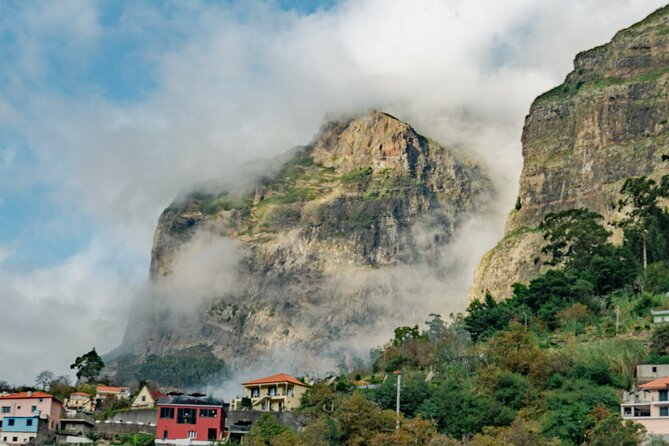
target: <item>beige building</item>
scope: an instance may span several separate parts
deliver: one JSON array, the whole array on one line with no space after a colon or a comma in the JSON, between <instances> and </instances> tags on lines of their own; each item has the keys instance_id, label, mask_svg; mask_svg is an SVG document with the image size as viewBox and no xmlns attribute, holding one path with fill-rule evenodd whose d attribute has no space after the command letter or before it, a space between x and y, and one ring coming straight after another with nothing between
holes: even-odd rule
<instances>
[{"instance_id":1,"label":"beige building","mask_svg":"<svg viewBox=\"0 0 669 446\"><path fill-rule=\"evenodd\" d=\"M143 409L152 408L156 407L157 401L160 396L165 396L157 390L151 390L145 385L139 392L133 401L131 407L134 409Z\"/></svg>"},{"instance_id":2,"label":"beige building","mask_svg":"<svg viewBox=\"0 0 669 446\"><path fill-rule=\"evenodd\" d=\"M638 385L632 392L625 392L621 406L621 414L624 420L632 420L643 425L649 434L662 436L666 439L669 439L669 376Z\"/></svg>"},{"instance_id":3,"label":"beige building","mask_svg":"<svg viewBox=\"0 0 669 446\"><path fill-rule=\"evenodd\" d=\"M119 387L98 385L96 388L96 399L104 399L108 397L113 396L120 400L125 399L129 399L130 395L130 390L126 387Z\"/></svg>"},{"instance_id":4,"label":"beige building","mask_svg":"<svg viewBox=\"0 0 669 446\"><path fill-rule=\"evenodd\" d=\"M311 387L288 374L277 374L268 377L242 383L244 397L235 399L231 403L231 410L241 410L245 409L264 411L290 411L299 407L301 396ZM244 401L250 402L250 407L244 404Z\"/></svg>"},{"instance_id":5,"label":"beige building","mask_svg":"<svg viewBox=\"0 0 669 446\"><path fill-rule=\"evenodd\" d=\"M71 394L65 402L65 407L68 409L89 412L93 412L95 408L95 404L92 396L86 393L82 392L76 392Z\"/></svg>"}]
</instances>

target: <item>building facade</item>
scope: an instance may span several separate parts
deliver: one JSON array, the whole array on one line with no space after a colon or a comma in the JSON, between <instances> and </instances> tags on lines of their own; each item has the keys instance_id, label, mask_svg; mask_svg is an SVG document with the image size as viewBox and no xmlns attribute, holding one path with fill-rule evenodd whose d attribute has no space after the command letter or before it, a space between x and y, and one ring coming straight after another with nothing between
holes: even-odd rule
<instances>
[{"instance_id":1,"label":"building facade","mask_svg":"<svg viewBox=\"0 0 669 446\"><path fill-rule=\"evenodd\" d=\"M621 416L626 420L630 420L642 424L646 429L649 434L661 436L665 438L669 438L669 377L662 378L638 385L635 390L629 392L625 392L621 406Z\"/></svg>"},{"instance_id":2,"label":"building facade","mask_svg":"<svg viewBox=\"0 0 669 446\"><path fill-rule=\"evenodd\" d=\"M235 410L242 410L246 409L264 411L290 411L299 407L302 395L311 387L288 374L277 374L267 377L242 383L244 397L233 400L231 407Z\"/></svg>"},{"instance_id":3,"label":"building facade","mask_svg":"<svg viewBox=\"0 0 669 446\"><path fill-rule=\"evenodd\" d=\"M156 427L156 445L206 445L225 440L225 426L226 412L222 401L207 397L179 396L175 397L160 397L157 405L158 409Z\"/></svg>"},{"instance_id":4,"label":"building facade","mask_svg":"<svg viewBox=\"0 0 669 446\"><path fill-rule=\"evenodd\" d=\"M146 409L155 407L159 398L167 396L156 390L151 390L145 385L139 392L133 401L131 407L134 409Z\"/></svg>"},{"instance_id":5,"label":"building facade","mask_svg":"<svg viewBox=\"0 0 669 446\"><path fill-rule=\"evenodd\" d=\"M92 396L86 393L82 392L73 392L65 402L65 408L67 409L88 412L93 412L95 409L95 403Z\"/></svg>"},{"instance_id":6,"label":"building facade","mask_svg":"<svg viewBox=\"0 0 669 446\"><path fill-rule=\"evenodd\" d=\"M130 392L129 388L125 387L121 387L107 386L98 385L96 388L96 399L104 399L111 396L115 397L120 400L126 399L130 399Z\"/></svg>"},{"instance_id":7,"label":"building facade","mask_svg":"<svg viewBox=\"0 0 669 446\"><path fill-rule=\"evenodd\" d=\"M59 421L62 416L63 410L63 404L52 395L45 392L33 392L29 391L0 396L0 432L6 427L3 419L11 417L31 417L35 416L47 422L47 428L50 430L57 430L59 426Z\"/></svg>"}]
</instances>

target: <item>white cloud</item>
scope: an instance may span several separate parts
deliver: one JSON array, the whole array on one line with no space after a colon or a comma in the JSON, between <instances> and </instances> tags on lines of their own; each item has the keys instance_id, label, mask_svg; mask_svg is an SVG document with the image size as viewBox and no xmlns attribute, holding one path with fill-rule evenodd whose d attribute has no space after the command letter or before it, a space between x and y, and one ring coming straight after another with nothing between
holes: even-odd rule
<instances>
[{"instance_id":1,"label":"white cloud","mask_svg":"<svg viewBox=\"0 0 669 446\"><path fill-rule=\"evenodd\" d=\"M82 251L59 265L33 270L18 270L2 263L11 254L9 250L0 249L0 293L4 319L0 325L0 379L17 384L31 384L38 371L49 369L59 375L71 373L68 366L79 355L95 346L101 354L115 347L123 335L132 301L137 294L142 281L133 273L115 265L109 250L117 248L94 241Z\"/></svg>"},{"instance_id":2,"label":"white cloud","mask_svg":"<svg viewBox=\"0 0 669 446\"><path fill-rule=\"evenodd\" d=\"M116 25L102 26L94 3L82 1L30 4L0 23L17 35L17 61L11 66L0 63L9 80L0 95L0 124L22 138L36 159L28 172L24 166L12 176L49 185L56 199L95 219L98 225L97 239L108 240L109 256L148 258L153 228L160 212L180 190L203 179L232 176L242 162L271 156L310 139L326 114L376 107L415 124L420 132L470 154L488 169L501 195L496 215L453 247L470 272L480 254L501 234L505 213L513 205L521 163L520 138L523 120L532 98L563 80L577 52L608 41L614 32L644 17L662 4L660 0L514 0L503 2L488 0L351 0L304 17L258 1L233 5L189 2L171 5L172 13L133 2ZM25 357L48 350L40 343L47 342L53 358L72 356L65 346L87 341L96 328L68 315L80 304L90 305L88 317L118 327L108 332L107 345L120 341L119 316L112 310L110 296L125 291L124 278L106 270L90 248L57 267L14 275L2 270L3 303L9 298L17 310L4 327L29 334L13 344ZM70 94L32 86L55 78L45 75L50 60L71 61L75 67L92 63L102 36L132 34L146 63L156 70L155 89L137 100L115 102L91 93L69 78ZM455 287L460 290L469 279L464 274ZM51 302L55 311L43 312L43 302ZM61 45L49 44L53 37L62 37Z\"/></svg>"}]
</instances>

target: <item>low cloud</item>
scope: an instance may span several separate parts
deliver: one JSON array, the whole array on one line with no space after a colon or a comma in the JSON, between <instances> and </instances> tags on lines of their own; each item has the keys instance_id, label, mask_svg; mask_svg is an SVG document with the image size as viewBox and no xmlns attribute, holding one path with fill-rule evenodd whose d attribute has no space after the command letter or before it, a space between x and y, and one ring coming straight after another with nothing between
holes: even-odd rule
<instances>
[{"instance_id":1,"label":"low cloud","mask_svg":"<svg viewBox=\"0 0 669 446\"><path fill-rule=\"evenodd\" d=\"M71 0L51 8L50 3L4 2L0 8L0 24L10 37L1 43L0 78L5 86L0 94L0 188L3 198L38 185L48 191L51 204L65 207L94 223L94 240L105 240L103 254L87 239L81 252L52 267L16 272L0 267L3 302L17 308L2 327L2 352L15 359L0 369L0 374L20 381L46 367L42 361L65 364L75 349L85 348L100 327L110 327L99 349L119 343L125 315L117 305L143 287L153 232L159 214L177 194L206 179L232 176L243 163L272 158L290 147L308 142L328 113L343 114L371 108L381 109L411 123L422 133L477 160L486 169L499 195L499 208L461 228L449 249L446 271L456 270L458 274L435 278L434 288L443 283L441 312L464 308L467 283L480 254L500 236L506 211L513 206L521 164L520 133L531 99L562 81L577 52L608 41L616 31L635 22L663 4L661 0L572 0L557 3L549 0L476 1L466 0L350 0L311 14L280 10L276 4L257 1L232 3L188 2L159 7L129 1L115 20L107 20L101 4ZM226 255L230 246L218 245L190 255L194 266L219 255L234 260L238 254ZM115 44L135 58L109 72L103 62L114 59ZM225 287L227 278L216 278L211 288ZM113 92L117 91L134 91L130 98ZM200 268L183 265L191 275ZM85 323L76 315L84 307ZM117 272L126 268L137 269L130 274Z\"/></svg>"}]
</instances>

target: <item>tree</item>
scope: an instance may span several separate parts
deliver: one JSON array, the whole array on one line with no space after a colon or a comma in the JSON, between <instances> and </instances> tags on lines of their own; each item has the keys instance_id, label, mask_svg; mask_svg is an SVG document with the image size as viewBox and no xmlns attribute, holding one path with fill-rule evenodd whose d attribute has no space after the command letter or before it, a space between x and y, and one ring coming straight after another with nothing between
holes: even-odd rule
<instances>
[{"instance_id":1,"label":"tree","mask_svg":"<svg viewBox=\"0 0 669 446\"><path fill-rule=\"evenodd\" d=\"M660 325L655 328L651 337L651 352L658 355L665 355L669 354L669 325Z\"/></svg>"},{"instance_id":2,"label":"tree","mask_svg":"<svg viewBox=\"0 0 669 446\"><path fill-rule=\"evenodd\" d=\"M619 210L628 209L625 217L616 224L624 229L627 239L634 235L640 236L641 241L641 248L642 264L645 271L649 262L648 257L648 240L651 233L656 234L659 227L666 226L667 213L658 207L658 198L667 198L669 194L669 176L664 175L659 186L655 180L643 176L626 179L620 192L624 196L619 201L618 206ZM661 249L666 252L666 245Z\"/></svg>"},{"instance_id":3,"label":"tree","mask_svg":"<svg viewBox=\"0 0 669 446\"><path fill-rule=\"evenodd\" d=\"M589 446L608 446L612 445L621 446L637 446L643 443L645 431L642 425L635 423L630 420L623 421L621 417L617 412L613 414L608 410L598 405L591 413L596 421L595 425L587 434Z\"/></svg>"},{"instance_id":4,"label":"tree","mask_svg":"<svg viewBox=\"0 0 669 446\"><path fill-rule=\"evenodd\" d=\"M55 376L54 373L48 370L44 370L39 373L35 379L35 384L43 390L47 390L53 380Z\"/></svg>"},{"instance_id":5,"label":"tree","mask_svg":"<svg viewBox=\"0 0 669 446\"><path fill-rule=\"evenodd\" d=\"M589 264L590 260L606 242L610 234L601 224L603 218L600 214L583 208L579 208L548 214L539 227L544 233L544 239L548 242L542 249L543 253L550 254L551 258L547 263L551 265L557 265L564 264L568 270L577 270Z\"/></svg>"},{"instance_id":6,"label":"tree","mask_svg":"<svg viewBox=\"0 0 669 446\"><path fill-rule=\"evenodd\" d=\"M97 377L104 366L104 363L101 357L96 352L95 347L92 350L85 354L76 358L74 363L70 365L70 369L77 369L76 375L78 379L84 378L88 381L93 381Z\"/></svg>"}]
</instances>

